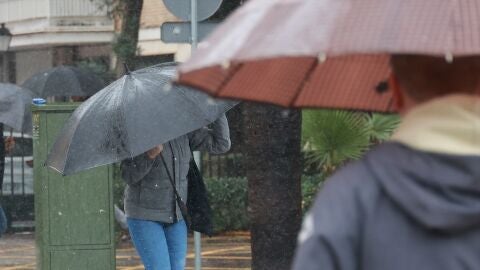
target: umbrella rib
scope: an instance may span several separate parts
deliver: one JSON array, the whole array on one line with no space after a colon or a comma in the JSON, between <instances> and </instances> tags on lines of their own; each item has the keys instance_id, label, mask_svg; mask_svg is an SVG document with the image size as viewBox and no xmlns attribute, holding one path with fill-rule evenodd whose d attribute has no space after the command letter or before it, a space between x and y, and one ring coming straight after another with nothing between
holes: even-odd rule
<instances>
[{"instance_id":1,"label":"umbrella rib","mask_svg":"<svg viewBox=\"0 0 480 270\"><path fill-rule=\"evenodd\" d=\"M70 152L72 141L73 143L73 138L75 135L75 133L73 132L71 137L66 148L66 151L64 152L68 153L64 156L68 156L69 151ZM62 175L66 176L65 175L65 170L67 166L67 160L65 157L65 162L63 164L62 171ZM62 129L62 131L60 131L60 134L64 133L62 132L68 124L68 122L67 122ZM80 124L80 122L77 122L75 125L75 130L77 129ZM72 115L69 120L66 121L70 121ZM47 158L48 160L48 157Z\"/></svg>"},{"instance_id":2,"label":"umbrella rib","mask_svg":"<svg viewBox=\"0 0 480 270\"><path fill-rule=\"evenodd\" d=\"M223 90L226 86L233 78L234 76L244 65L243 63L238 63L240 64L235 64L231 71L230 71L226 77L222 82L218 88L217 95L220 95Z\"/></svg>"},{"instance_id":3,"label":"umbrella rib","mask_svg":"<svg viewBox=\"0 0 480 270\"><path fill-rule=\"evenodd\" d=\"M122 102L121 97L119 101L120 103L120 107L123 109L118 113L122 114L123 119L125 119L125 128L127 131L127 123L125 113L126 109L123 107L126 106L126 102ZM127 83L128 76L132 76L132 79L135 79L132 74L131 72L130 74L126 75L124 81L122 85L122 89L125 89L125 86ZM125 147L127 147L127 145L130 145L130 139L127 132L126 134L125 132ZM132 156L132 152L131 149L124 149L130 154L128 155ZM136 90L136 85L135 88ZM129 146L128 148L130 148Z\"/></svg>"},{"instance_id":4,"label":"umbrella rib","mask_svg":"<svg viewBox=\"0 0 480 270\"><path fill-rule=\"evenodd\" d=\"M40 74L38 75L40 79L42 79L40 86L42 87L37 87L37 94L43 98L44 98L48 97L46 93L45 92L45 85L46 85L49 78L49 76L44 76L45 72L42 72L40 76ZM33 89L32 90L33 92Z\"/></svg>"},{"instance_id":5,"label":"umbrella rib","mask_svg":"<svg viewBox=\"0 0 480 270\"><path fill-rule=\"evenodd\" d=\"M318 58L316 58L314 62L310 68L308 70L304 78L297 88L297 91L295 91L295 94L291 101L289 105L289 107L293 107L301 93L302 90L309 80L319 63Z\"/></svg>"}]
</instances>

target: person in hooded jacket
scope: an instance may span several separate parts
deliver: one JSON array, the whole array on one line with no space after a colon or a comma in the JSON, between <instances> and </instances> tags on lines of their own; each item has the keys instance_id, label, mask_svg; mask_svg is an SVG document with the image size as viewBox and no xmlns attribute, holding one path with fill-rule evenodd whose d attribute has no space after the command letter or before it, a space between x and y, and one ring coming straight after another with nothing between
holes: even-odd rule
<instances>
[{"instance_id":1,"label":"person in hooded jacket","mask_svg":"<svg viewBox=\"0 0 480 270\"><path fill-rule=\"evenodd\" d=\"M123 161L121 165L122 177L127 182L124 201L128 227L136 249L141 258L146 270L184 270L187 251L187 227L175 197L173 183L184 202L187 202L188 183L187 178L191 157L191 151L204 151L214 154L224 153L230 149L231 143L228 122L224 115L211 124L211 128L205 127L174 139L162 145L157 146L138 156Z\"/></svg>"},{"instance_id":2,"label":"person in hooded jacket","mask_svg":"<svg viewBox=\"0 0 480 270\"><path fill-rule=\"evenodd\" d=\"M402 115L402 122L389 142L376 146L361 159L345 166L328 179L318 195L313 207L304 220L293 265L294 270L399 270L414 269L431 270L480 269L480 91L480 57L459 57L448 63L445 58L415 55L393 55L390 60L393 73L391 80L394 93L395 103Z\"/></svg>"}]
</instances>

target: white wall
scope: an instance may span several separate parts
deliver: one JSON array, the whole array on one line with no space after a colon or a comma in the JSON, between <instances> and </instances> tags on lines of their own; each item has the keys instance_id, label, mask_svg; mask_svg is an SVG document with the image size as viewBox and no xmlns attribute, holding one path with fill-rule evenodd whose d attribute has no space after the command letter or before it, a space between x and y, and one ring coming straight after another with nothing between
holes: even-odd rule
<instances>
[{"instance_id":1,"label":"white wall","mask_svg":"<svg viewBox=\"0 0 480 270\"><path fill-rule=\"evenodd\" d=\"M9 22L30 19L43 18L48 17L49 9L49 0L0 0L0 22Z\"/></svg>"}]
</instances>

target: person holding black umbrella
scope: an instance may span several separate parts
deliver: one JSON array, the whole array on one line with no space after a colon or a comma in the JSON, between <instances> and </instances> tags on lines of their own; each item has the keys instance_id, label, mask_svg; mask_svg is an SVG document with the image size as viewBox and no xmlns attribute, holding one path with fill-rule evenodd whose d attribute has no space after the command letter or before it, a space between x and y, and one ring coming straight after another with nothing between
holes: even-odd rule
<instances>
[{"instance_id":1,"label":"person holding black umbrella","mask_svg":"<svg viewBox=\"0 0 480 270\"><path fill-rule=\"evenodd\" d=\"M8 137L4 139L3 132L3 125L4 124L0 123L0 176L0 190L2 190L4 173L5 165L5 156L12 151L15 143L13 139L13 137ZM3 209L0 200L0 237L4 234L7 229L8 225L7 219L5 213Z\"/></svg>"},{"instance_id":2,"label":"person holding black umbrella","mask_svg":"<svg viewBox=\"0 0 480 270\"><path fill-rule=\"evenodd\" d=\"M200 129L179 137L166 143L156 146L144 153L131 159L124 160L121 165L123 179L127 184L125 191L125 212L130 233L135 246L147 270L184 270L185 262L187 251L187 227L180 208L176 200L175 188L184 202L186 202L188 185L187 178L191 157L191 151L205 151L215 154L220 154L229 150L231 144L227 119L224 115L211 124L211 129L206 127Z\"/></svg>"},{"instance_id":3,"label":"person holding black umbrella","mask_svg":"<svg viewBox=\"0 0 480 270\"><path fill-rule=\"evenodd\" d=\"M360 160L347 165L327 180L317 198L313 208L305 219L293 268L295 270L307 270L320 269L325 270L436 269L477 269L480 264L480 97L480 56L448 57L439 57L416 55L392 55L391 63L393 73L390 84L394 92L395 103L402 116L402 122L391 141L376 147Z\"/></svg>"}]
</instances>

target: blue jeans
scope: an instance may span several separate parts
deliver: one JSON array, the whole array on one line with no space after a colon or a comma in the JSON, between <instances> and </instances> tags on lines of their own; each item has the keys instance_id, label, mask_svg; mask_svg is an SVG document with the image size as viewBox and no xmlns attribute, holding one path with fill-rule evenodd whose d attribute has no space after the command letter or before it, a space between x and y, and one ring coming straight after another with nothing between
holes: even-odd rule
<instances>
[{"instance_id":1,"label":"blue jeans","mask_svg":"<svg viewBox=\"0 0 480 270\"><path fill-rule=\"evenodd\" d=\"M169 224L153 221L127 218L127 221L131 237L138 253L144 265L146 270L184 270L187 252L187 227L183 220L173 224Z\"/></svg>"},{"instance_id":2,"label":"blue jeans","mask_svg":"<svg viewBox=\"0 0 480 270\"><path fill-rule=\"evenodd\" d=\"M5 213L3 209L0 204L0 237L4 234L7 228L7 219Z\"/></svg>"}]
</instances>

